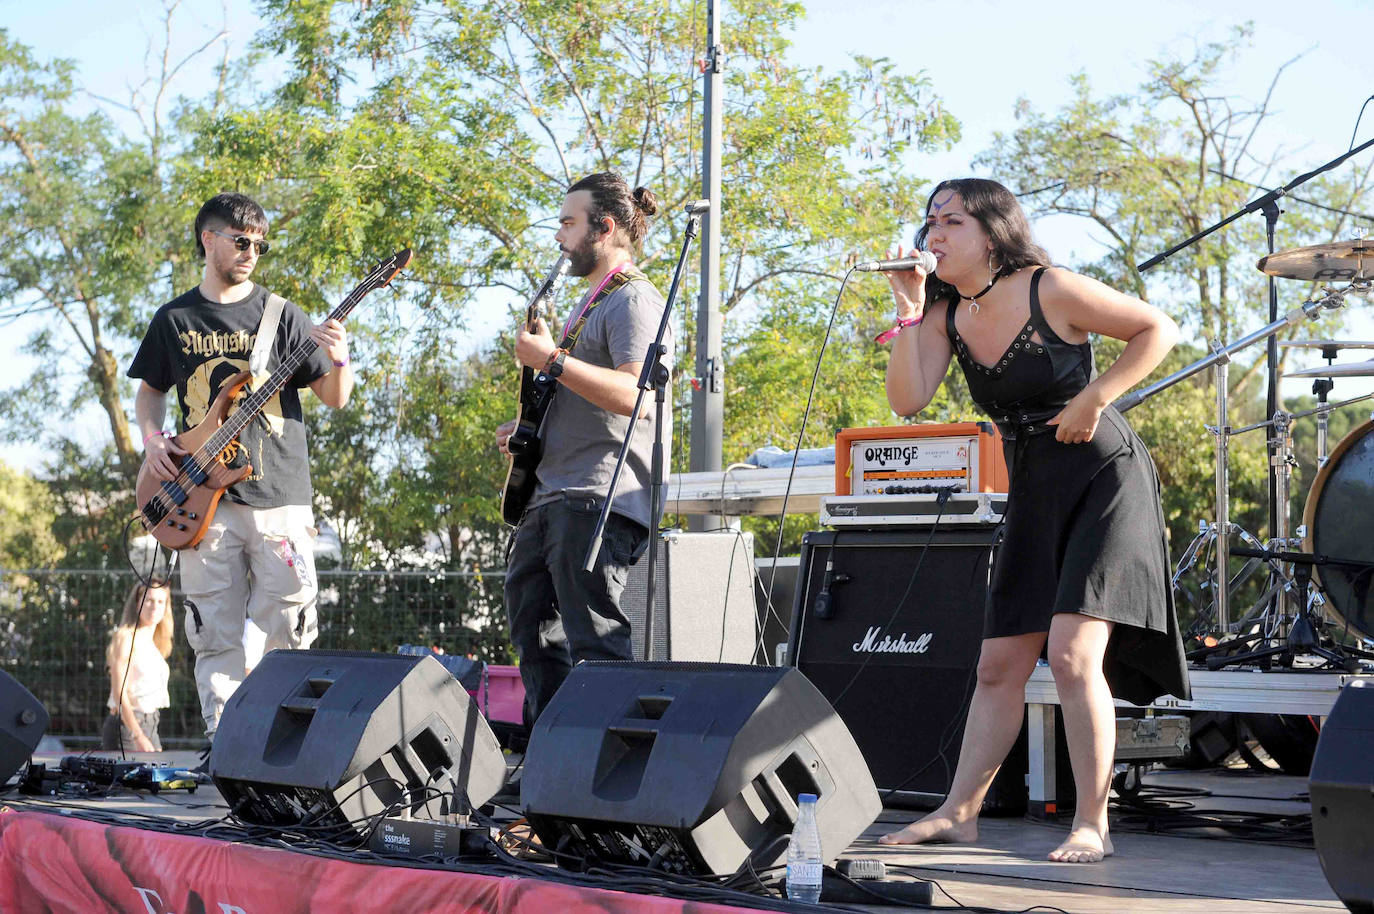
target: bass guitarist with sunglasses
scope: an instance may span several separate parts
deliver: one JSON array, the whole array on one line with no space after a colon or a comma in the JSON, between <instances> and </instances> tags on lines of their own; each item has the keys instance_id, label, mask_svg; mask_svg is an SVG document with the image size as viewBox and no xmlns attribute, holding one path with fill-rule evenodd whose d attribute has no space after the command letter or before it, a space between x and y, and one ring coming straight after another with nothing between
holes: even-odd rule
<instances>
[{"instance_id":1,"label":"bass guitarist with sunglasses","mask_svg":"<svg viewBox=\"0 0 1374 914\"><path fill-rule=\"evenodd\" d=\"M558 385L539 432L543 451L535 472L537 482L510 545L505 583L505 604L532 722L546 706L575 663L584 660L632 660L630 625L619 604L630 566L645 547L651 522L649 493L652 432L635 435L593 572L583 571L583 563L636 398L642 361L657 332L664 298L632 263L658 202L647 188L631 189L619 174L603 171L571 184L560 212L556 240L569 263L568 274L588 280L587 291L570 310L557 342L541 319L518 331L515 354L522 365L555 378ZM508 457L508 443L518 424L510 421L497 428L496 445ZM671 370L672 339L667 336L665 366Z\"/></svg>"},{"instance_id":2,"label":"bass guitarist with sunglasses","mask_svg":"<svg viewBox=\"0 0 1374 914\"><path fill-rule=\"evenodd\" d=\"M202 283L161 307L154 315L127 375L142 380L135 402L136 419L145 446L144 471L161 480L174 480L186 453L163 429L168 393L175 387L182 433L202 423L225 382L251 367L255 377L267 376L307 337L319 345L230 446L230 466L252 466L250 475L227 489L198 544L181 551L181 583L185 595L187 639L195 653L195 676L208 737L212 739L225 704L245 675L244 620L248 616L267 634L266 649L309 647L316 635L312 489L299 389L308 386L326 404L337 409L347 404L354 382L345 330L337 319L314 325L298 307L250 281L259 257L268 251L266 214L260 205L240 193L221 193L203 204L194 222L194 241L204 263Z\"/></svg>"}]
</instances>

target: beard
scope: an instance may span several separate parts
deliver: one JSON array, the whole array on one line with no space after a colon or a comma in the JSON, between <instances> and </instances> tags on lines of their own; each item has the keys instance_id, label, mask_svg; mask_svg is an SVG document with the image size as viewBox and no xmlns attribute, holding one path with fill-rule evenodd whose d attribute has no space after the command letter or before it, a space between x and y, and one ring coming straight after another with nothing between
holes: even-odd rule
<instances>
[{"instance_id":1,"label":"beard","mask_svg":"<svg viewBox=\"0 0 1374 914\"><path fill-rule=\"evenodd\" d=\"M213 266L221 282L228 286L236 285L245 281L254 273L255 262L242 263L235 258L226 262L222 261L216 262Z\"/></svg>"},{"instance_id":2,"label":"beard","mask_svg":"<svg viewBox=\"0 0 1374 914\"><path fill-rule=\"evenodd\" d=\"M599 259L593 237L589 234L577 248L568 250L567 254L569 259L569 275L580 278L588 276L598 265Z\"/></svg>"}]
</instances>

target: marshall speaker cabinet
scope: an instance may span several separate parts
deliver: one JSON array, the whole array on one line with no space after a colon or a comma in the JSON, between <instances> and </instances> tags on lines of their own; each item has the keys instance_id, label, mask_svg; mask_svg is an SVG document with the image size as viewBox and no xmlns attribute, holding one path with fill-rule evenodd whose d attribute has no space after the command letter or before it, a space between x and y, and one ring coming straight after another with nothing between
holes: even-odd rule
<instances>
[{"instance_id":1,"label":"marshall speaker cabinet","mask_svg":"<svg viewBox=\"0 0 1374 914\"><path fill-rule=\"evenodd\" d=\"M1001 526L990 524L938 528L908 526L876 530L843 530L809 533L804 538L787 656L832 704L856 741L887 804L935 807L947 793L958 757L968 705L974 690L988 583ZM990 811L1016 812L1026 804L1024 739L1003 766L985 804Z\"/></svg>"}]
</instances>

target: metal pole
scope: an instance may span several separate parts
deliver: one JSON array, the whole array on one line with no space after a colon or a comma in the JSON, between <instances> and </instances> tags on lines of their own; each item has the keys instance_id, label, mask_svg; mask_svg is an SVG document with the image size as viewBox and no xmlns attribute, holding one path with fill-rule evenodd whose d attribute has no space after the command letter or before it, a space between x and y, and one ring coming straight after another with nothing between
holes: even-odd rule
<instances>
[{"instance_id":1,"label":"metal pole","mask_svg":"<svg viewBox=\"0 0 1374 914\"><path fill-rule=\"evenodd\" d=\"M711 200L712 206L702 219L700 253L700 289L698 302L695 373L701 385L693 391L689 467L692 472L719 471L723 468L723 427L724 393L722 353L722 319L720 311L720 228L724 209L721 191L721 158L723 130L723 58L720 41L719 5L717 0L707 0L707 34L703 94L702 197ZM689 527L696 530L720 528L726 522L724 517L706 516L692 518Z\"/></svg>"},{"instance_id":2,"label":"metal pole","mask_svg":"<svg viewBox=\"0 0 1374 914\"><path fill-rule=\"evenodd\" d=\"M1216 358L1215 375L1217 406L1215 493L1216 509L1216 559L1215 582L1216 621L1219 637L1226 638L1229 626L1229 538L1231 531L1229 519L1229 440L1231 433L1228 420L1228 396L1229 354L1216 340L1210 344Z\"/></svg>"}]
</instances>

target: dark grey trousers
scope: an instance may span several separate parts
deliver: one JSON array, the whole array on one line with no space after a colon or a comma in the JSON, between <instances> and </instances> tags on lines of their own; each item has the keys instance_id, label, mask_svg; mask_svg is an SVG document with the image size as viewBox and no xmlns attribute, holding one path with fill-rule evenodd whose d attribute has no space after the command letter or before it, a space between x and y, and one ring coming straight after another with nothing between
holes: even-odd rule
<instances>
[{"instance_id":1,"label":"dark grey trousers","mask_svg":"<svg viewBox=\"0 0 1374 914\"><path fill-rule=\"evenodd\" d=\"M520 657L520 670L531 722L543 711L575 663L585 660L633 660L629 624L619 605L630 567L648 536L645 526L613 512L609 517L600 554L591 573L582 568L601 504L597 497L567 496L530 510L514 535L507 567L504 598L512 641Z\"/></svg>"}]
</instances>

